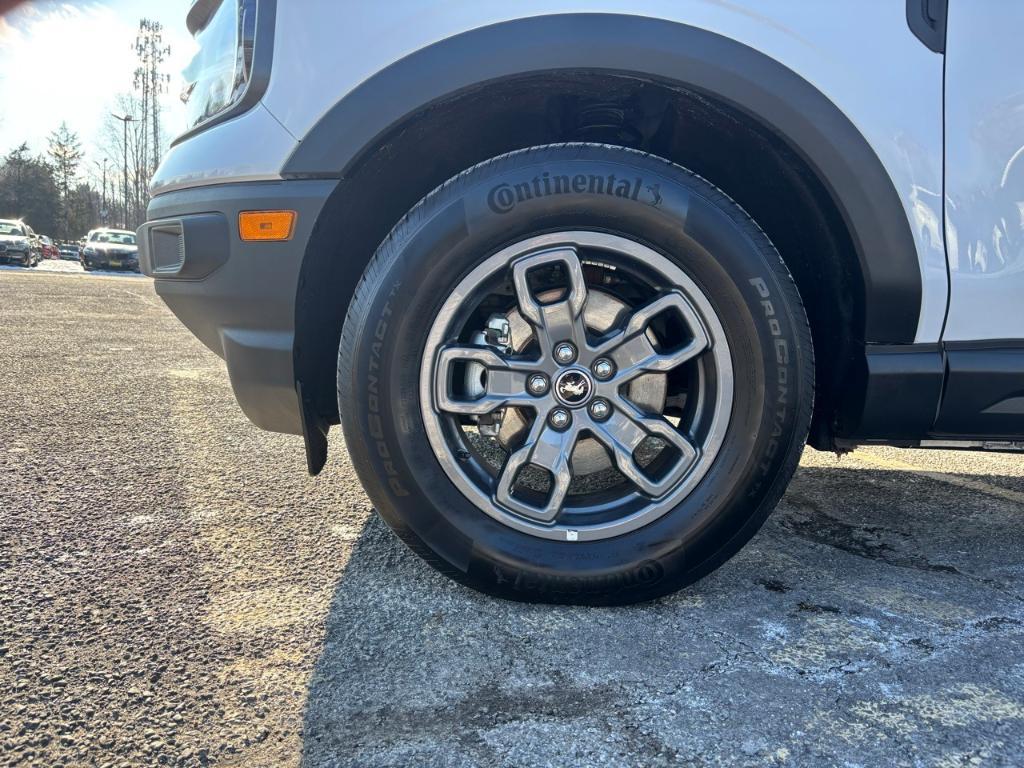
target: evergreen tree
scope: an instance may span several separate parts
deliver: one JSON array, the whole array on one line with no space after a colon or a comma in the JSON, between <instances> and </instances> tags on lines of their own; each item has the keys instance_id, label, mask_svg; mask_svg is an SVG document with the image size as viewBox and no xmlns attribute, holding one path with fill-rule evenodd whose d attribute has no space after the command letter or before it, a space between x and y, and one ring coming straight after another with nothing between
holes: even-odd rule
<instances>
[{"instance_id":1,"label":"evergreen tree","mask_svg":"<svg viewBox=\"0 0 1024 768\"><path fill-rule=\"evenodd\" d=\"M75 188L79 164L84 154L77 135L67 127L66 123L62 122L59 128L49 135L49 152L60 193L61 225L56 234L61 238L72 238L71 223L73 212L72 193Z\"/></svg>"},{"instance_id":2,"label":"evergreen tree","mask_svg":"<svg viewBox=\"0 0 1024 768\"><path fill-rule=\"evenodd\" d=\"M8 153L0 162L0 218L23 219L38 232L49 234L56 231L60 218L60 203L58 186L51 166L43 157L31 157L27 143L23 143Z\"/></svg>"}]
</instances>

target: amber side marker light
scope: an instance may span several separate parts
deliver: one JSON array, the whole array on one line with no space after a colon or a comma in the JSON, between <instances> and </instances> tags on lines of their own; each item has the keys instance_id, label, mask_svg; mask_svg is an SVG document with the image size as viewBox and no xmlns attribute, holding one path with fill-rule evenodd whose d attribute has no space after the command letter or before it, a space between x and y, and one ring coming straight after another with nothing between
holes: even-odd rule
<instances>
[{"instance_id":1,"label":"amber side marker light","mask_svg":"<svg viewBox=\"0 0 1024 768\"><path fill-rule=\"evenodd\" d=\"M296 215L296 211L243 211L238 214L239 237L244 241L281 241L290 239L293 232Z\"/></svg>"}]
</instances>

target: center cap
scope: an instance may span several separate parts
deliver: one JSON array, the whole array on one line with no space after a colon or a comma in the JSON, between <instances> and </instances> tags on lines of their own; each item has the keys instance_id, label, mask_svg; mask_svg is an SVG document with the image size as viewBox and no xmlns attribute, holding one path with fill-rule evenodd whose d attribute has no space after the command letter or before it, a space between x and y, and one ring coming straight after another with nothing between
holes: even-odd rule
<instances>
[{"instance_id":1,"label":"center cap","mask_svg":"<svg viewBox=\"0 0 1024 768\"><path fill-rule=\"evenodd\" d=\"M581 370L574 369L563 372L556 378L554 386L554 395L564 404L570 407L578 407L586 404L591 398L593 394L593 383L589 375Z\"/></svg>"}]
</instances>

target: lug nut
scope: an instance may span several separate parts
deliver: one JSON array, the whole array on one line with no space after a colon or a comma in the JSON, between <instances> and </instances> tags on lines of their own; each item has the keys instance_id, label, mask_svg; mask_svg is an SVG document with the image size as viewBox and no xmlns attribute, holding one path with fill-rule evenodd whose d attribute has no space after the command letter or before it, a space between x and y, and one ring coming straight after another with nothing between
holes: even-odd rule
<instances>
[{"instance_id":1,"label":"lug nut","mask_svg":"<svg viewBox=\"0 0 1024 768\"><path fill-rule=\"evenodd\" d=\"M542 374L533 374L528 378L527 385L528 390L531 394L539 396L544 394L548 388L548 380L546 376Z\"/></svg>"},{"instance_id":2,"label":"lug nut","mask_svg":"<svg viewBox=\"0 0 1024 768\"><path fill-rule=\"evenodd\" d=\"M611 413L611 408L608 402L602 399L596 399L589 405L590 414L595 420L602 421L608 418Z\"/></svg>"},{"instance_id":3,"label":"lug nut","mask_svg":"<svg viewBox=\"0 0 1024 768\"><path fill-rule=\"evenodd\" d=\"M551 411L549 415L549 422L552 427L558 430L562 430L568 427L571 421L570 413L566 410L561 408L556 408Z\"/></svg>"},{"instance_id":4,"label":"lug nut","mask_svg":"<svg viewBox=\"0 0 1024 768\"><path fill-rule=\"evenodd\" d=\"M576 356L576 349L571 343L567 342L557 344L554 350L555 359L562 364L567 364L572 362Z\"/></svg>"},{"instance_id":5,"label":"lug nut","mask_svg":"<svg viewBox=\"0 0 1024 768\"><path fill-rule=\"evenodd\" d=\"M601 380L607 380L614 374L614 366L612 362L605 358L601 358L594 363L592 369L595 376Z\"/></svg>"}]
</instances>

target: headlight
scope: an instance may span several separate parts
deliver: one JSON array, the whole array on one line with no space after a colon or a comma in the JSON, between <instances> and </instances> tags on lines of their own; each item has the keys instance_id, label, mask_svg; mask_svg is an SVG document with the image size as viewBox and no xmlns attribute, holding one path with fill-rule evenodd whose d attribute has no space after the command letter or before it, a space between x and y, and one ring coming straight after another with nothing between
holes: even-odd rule
<instances>
[{"instance_id":1,"label":"headlight","mask_svg":"<svg viewBox=\"0 0 1024 768\"><path fill-rule=\"evenodd\" d=\"M187 125L188 129L226 110L241 100L251 79L256 25L256 0L196 0L188 14L187 24L200 48L183 72L186 84L181 96L186 105Z\"/></svg>"},{"instance_id":2,"label":"headlight","mask_svg":"<svg viewBox=\"0 0 1024 768\"><path fill-rule=\"evenodd\" d=\"M91 247L86 247L83 251L84 256L85 255L96 255L97 253L96 249L95 249Z\"/></svg>"}]
</instances>

